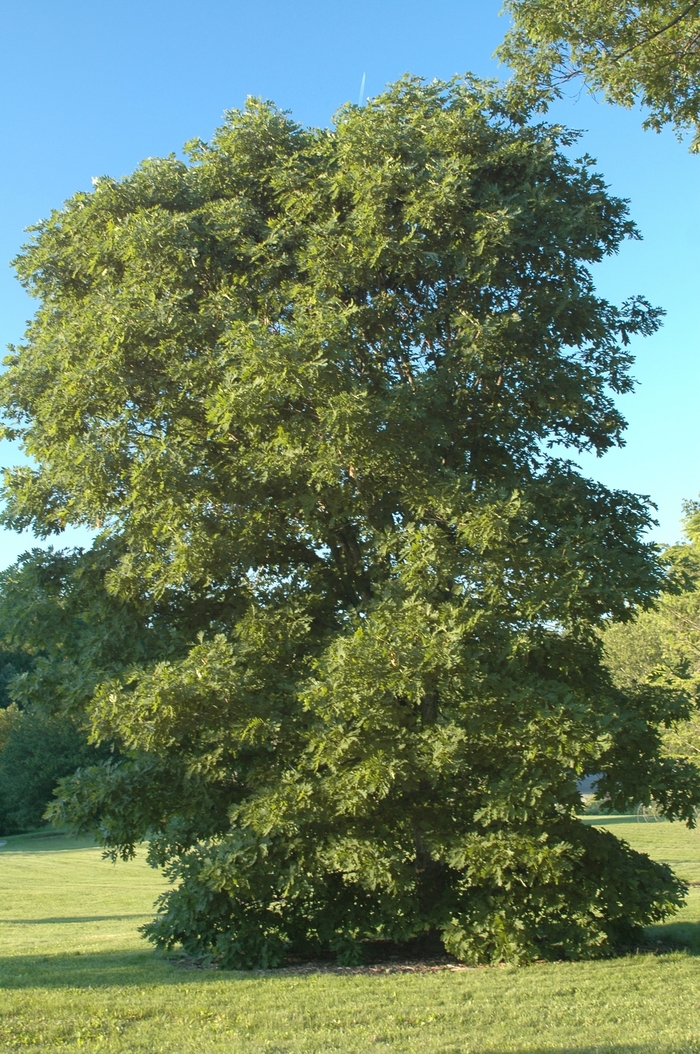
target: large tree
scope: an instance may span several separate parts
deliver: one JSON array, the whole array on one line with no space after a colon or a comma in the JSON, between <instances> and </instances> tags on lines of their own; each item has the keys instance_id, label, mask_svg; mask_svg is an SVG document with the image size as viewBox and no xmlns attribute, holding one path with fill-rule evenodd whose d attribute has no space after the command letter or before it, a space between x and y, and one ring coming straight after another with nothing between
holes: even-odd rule
<instances>
[{"instance_id":1,"label":"large tree","mask_svg":"<svg viewBox=\"0 0 700 1054\"><path fill-rule=\"evenodd\" d=\"M669 817L692 820L700 789L693 767L661 756L660 727L689 712L682 694L617 689L602 662L598 625L650 603L664 574L652 547L640 539L650 517L642 501L585 479L550 447L602 452L619 442L624 425L613 396L631 389L629 338L655 330L659 314L638 298L616 307L596 296L589 267L636 234L623 202L610 196L589 162L568 160L569 132L533 122L519 99L471 79L429 85L407 78L363 108L345 107L331 130L302 129L269 104L231 112L211 143L189 144L189 162L150 159L124 180L102 179L40 225L18 261L19 274L40 303L24 344L12 354L1 383L9 429L37 463L8 474L6 522L47 534L80 522L100 531L92 551L66 560L49 581L60 614L54 651L42 673L66 707L84 708L97 737L122 753L64 783L56 815L98 832L106 847L128 856L140 838L176 881L149 932L154 941L241 965L279 962L287 950L332 950L351 962L369 941L439 936L448 949L469 962L594 954L639 939L639 926L674 909L683 889L669 870L577 819L579 776L597 772L614 809L654 798ZM44 609L46 590L21 603L31 560L8 594L7 647L34 631L23 612ZM89 648L70 646L72 621L81 611Z\"/></svg>"},{"instance_id":2,"label":"large tree","mask_svg":"<svg viewBox=\"0 0 700 1054\"><path fill-rule=\"evenodd\" d=\"M669 124L681 134L689 130L693 133L691 150L700 150L700 3L696 0L505 0L505 9L512 17L514 23L498 53L512 66L523 83L543 93L545 99L560 93L564 84L582 76L589 87L609 101L629 107L640 103L646 110L644 126L658 130Z\"/></svg>"}]
</instances>

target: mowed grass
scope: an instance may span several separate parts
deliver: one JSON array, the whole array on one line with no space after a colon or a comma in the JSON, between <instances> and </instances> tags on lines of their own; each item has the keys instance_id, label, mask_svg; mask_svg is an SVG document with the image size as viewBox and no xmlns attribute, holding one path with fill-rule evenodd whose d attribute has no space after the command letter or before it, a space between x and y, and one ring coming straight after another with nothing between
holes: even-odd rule
<instances>
[{"instance_id":1,"label":"mowed grass","mask_svg":"<svg viewBox=\"0 0 700 1054\"><path fill-rule=\"evenodd\" d=\"M521 969L499 968L421 973L373 972L247 974L185 969L156 956L136 932L164 884L161 876L148 868L142 856L129 863L109 864L91 845L58 835L8 838L0 853L0 1050L129 1052L277 1054L388 1051L410 1054L473 1054L477 1052L663 1054L700 1054L700 886L691 887L688 905L673 922L653 929L655 937L687 940L688 950L598 962L546 964ZM608 827L636 847L670 863L687 881L700 883L700 832L665 823L640 823L625 817L608 820Z\"/></svg>"}]
</instances>

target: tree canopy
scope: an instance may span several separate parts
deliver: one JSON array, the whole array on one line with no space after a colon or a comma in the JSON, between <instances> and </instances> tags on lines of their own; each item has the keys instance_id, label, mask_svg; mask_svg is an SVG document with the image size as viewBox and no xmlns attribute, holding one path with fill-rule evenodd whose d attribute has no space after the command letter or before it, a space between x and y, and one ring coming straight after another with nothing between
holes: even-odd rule
<instances>
[{"instance_id":1,"label":"tree canopy","mask_svg":"<svg viewBox=\"0 0 700 1054\"><path fill-rule=\"evenodd\" d=\"M692 710L683 692L616 687L603 660L599 627L651 604L665 576L654 547L641 539L650 514L643 501L586 479L553 449L604 451L620 441L624 425L613 398L631 389L629 339L656 330L660 313L636 296L618 308L596 295L589 267L636 233L623 201L610 196L590 160L570 161L571 133L533 120L521 98L470 78L428 85L408 77L362 108L345 106L331 129L303 129L273 106L253 100L228 116L210 143L189 143L188 160L150 159L124 180L102 179L39 225L16 264L39 309L0 382L7 429L36 461L7 474L5 523L47 535L79 522L100 531L90 552L29 556L6 580L0 617L8 647L18 646L51 621L51 647L24 687L28 694L50 684L57 706L85 714L96 738L119 752L64 782L54 815L98 834L108 848L127 857L141 838L176 882L147 931L155 942L245 966L278 963L288 951L330 951L355 962L368 942L432 939L471 962L598 954L638 939L641 925L676 908L683 888L669 870L577 819L579 777L595 772L614 809L654 799L669 817L693 821L700 781L694 766L663 755L660 731Z\"/></svg>"},{"instance_id":2,"label":"tree canopy","mask_svg":"<svg viewBox=\"0 0 700 1054\"><path fill-rule=\"evenodd\" d=\"M639 0L633 3L621 0L506 0L505 7L514 23L498 53L515 70L523 83L545 91L545 96L559 93L564 83L582 75L591 90L602 94L608 101L630 107L638 103L648 110L643 124L658 131L669 123L679 132L693 131L691 150L700 150L700 6L696 0Z\"/></svg>"}]
</instances>

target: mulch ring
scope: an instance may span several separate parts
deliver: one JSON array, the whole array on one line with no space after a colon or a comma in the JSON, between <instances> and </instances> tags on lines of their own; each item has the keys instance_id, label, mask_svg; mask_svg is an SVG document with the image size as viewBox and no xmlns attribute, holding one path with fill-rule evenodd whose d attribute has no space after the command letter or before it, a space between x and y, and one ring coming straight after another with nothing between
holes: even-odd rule
<instances>
[{"instance_id":1,"label":"mulch ring","mask_svg":"<svg viewBox=\"0 0 700 1054\"><path fill-rule=\"evenodd\" d=\"M372 963L354 966L343 966L331 960L308 960L292 962L282 966L268 969L236 970L230 972L243 973L249 976L298 976L315 974L354 975L381 975L403 973L425 974L443 971L458 972L499 968L506 968L508 964L501 963L490 965L467 965L448 955L414 959L390 958ZM649 955L658 956L682 950L686 947L682 942L657 940L639 946L619 948L616 955L627 956ZM212 957L194 957L180 955L167 958L170 964L180 969L219 970L221 965ZM552 964L558 960L534 960L531 965Z\"/></svg>"},{"instance_id":2,"label":"mulch ring","mask_svg":"<svg viewBox=\"0 0 700 1054\"><path fill-rule=\"evenodd\" d=\"M442 971L461 972L481 968L466 965L446 955L441 957L411 960L390 960L358 966L342 966L334 962L321 960L292 963L272 969L260 969L248 971L235 971L248 973L252 976L294 976L314 974L359 975L369 975L403 973L428 973ZM215 960L194 959L186 955L167 959L171 964L182 969L219 970L219 966Z\"/></svg>"}]
</instances>

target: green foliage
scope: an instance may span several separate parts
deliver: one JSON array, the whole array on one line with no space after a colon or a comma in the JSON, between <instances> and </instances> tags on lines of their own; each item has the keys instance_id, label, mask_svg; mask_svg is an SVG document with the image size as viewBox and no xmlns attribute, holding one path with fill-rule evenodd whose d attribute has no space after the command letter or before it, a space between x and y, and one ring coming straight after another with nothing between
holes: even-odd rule
<instances>
[{"instance_id":1,"label":"green foliage","mask_svg":"<svg viewBox=\"0 0 700 1054\"><path fill-rule=\"evenodd\" d=\"M139 603L113 595L105 586L120 551L118 542L102 538L87 552L36 549L21 556L15 565L0 573L0 637L12 651L6 653L11 661L5 666L11 698L24 707L39 704L46 713L83 714L97 684L124 671L133 663L148 663L152 658L178 650L178 617L170 617L166 626L160 609L147 599Z\"/></svg>"},{"instance_id":2,"label":"green foliage","mask_svg":"<svg viewBox=\"0 0 700 1054\"><path fill-rule=\"evenodd\" d=\"M662 756L661 727L689 712L689 701L673 687L629 693L615 686L601 659L600 625L650 605L665 575L653 547L640 539L650 517L642 501L583 479L572 465L547 453L550 443L602 452L619 441L624 424L613 395L631 390L629 338L656 330L660 314L638 297L617 308L596 296L589 268L635 232L623 202L610 196L588 160L568 161L569 132L530 121L524 101L471 79L429 85L407 78L362 109L345 107L332 130L302 130L272 106L254 101L230 114L211 144L190 144L190 161L150 160L121 182L104 178L38 227L17 266L40 305L24 345L11 355L0 385L8 428L37 463L6 475L7 523L49 534L70 523L92 524L102 532L90 553L35 555L10 573L5 595L8 646L23 646L56 607L47 654L23 683L27 701L48 686L61 707L86 713L96 738L121 752L64 781L54 816L97 834L114 855L129 856L141 838L176 884L148 931L153 941L238 965L273 964L288 952L336 952L345 963L360 959L367 942L441 939L469 962L604 954L680 903L683 887L669 871L579 823L578 778L599 772L612 809L654 799L668 817L693 821L700 779L692 765Z\"/></svg>"},{"instance_id":3,"label":"green foliage","mask_svg":"<svg viewBox=\"0 0 700 1054\"><path fill-rule=\"evenodd\" d=\"M2 751L12 732L17 722L20 711L15 704L11 703L0 710L0 751Z\"/></svg>"},{"instance_id":4,"label":"green foliage","mask_svg":"<svg viewBox=\"0 0 700 1054\"><path fill-rule=\"evenodd\" d=\"M140 626L133 610L107 596L102 585L105 557L99 545L88 554L36 550L21 557L15 566L0 574L0 636L6 643L0 654L0 688L6 709L0 709L0 826L4 833L40 826L57 782L83 766L94 765L110 751L89 746L83 719L87 703L98 681L123 669L125 662L145 653L143 620Z\"/></svg>"},{"instance_id":5,"label":"green foliage","mask_svg":"<svg viewBox=\"0 0 700 1054\"><path fill-rule=\"evenodd\" d=\"M680 133L693 130L692 151L700 150L700 51L697 45L700 28L700 7L696 0L638 0L634 2L600 0L506 0L504 7L514 22L497 54L513 67L521 83L545 100L560 95L564 84L581 75L592 91L601 93L608 101L630 107L638 103L647 109L644 126L658 130L669 123Z\"/></svg>"},{"instance_id":6,"label":"green foliage","mask_svg":"<svg viewBox=\"0 0 700 1054\"><path fill-rule=\"evenodd\" d=\"M101 754L87 744L86 737L67 716L53 717L30 711L21 711L14 704L0 713L0 833L7 834L43 825L45 811L53 799L53 792L59 780L74 773L82 765L93 765Z\"/></svg>"},{"instance_id":7,"label":"green foliage","mask_svg":"<svg viewBox=\"0 0 700 1054\"><path fill-rule=\"evenodd\" d=\"M14 651L0 646L0 710L6 708L12 704L12 695L9 689L11 682L22 673L28 671L32 664L32 656L26 651Z\"/></svg>"},{"instance_id":8,"label":"green foliage","mask_svg":"<svg viewBox=\"0 0 700 1054\"><path fill-rule=\"evenodd\" d=\"M697 708L700 697L700 508L694 503L687 503L685 521L686 544L670 547L665 552L668 574L667 587L653 610L639 612L633 622L608 626L603 636L605 660L616 684L628 692L657 687L673 687L693 705L687 718L669 722L663 734L665 750L671 757L682 758L700 766L700 713Z\"/></svg>"}]
</instances>

